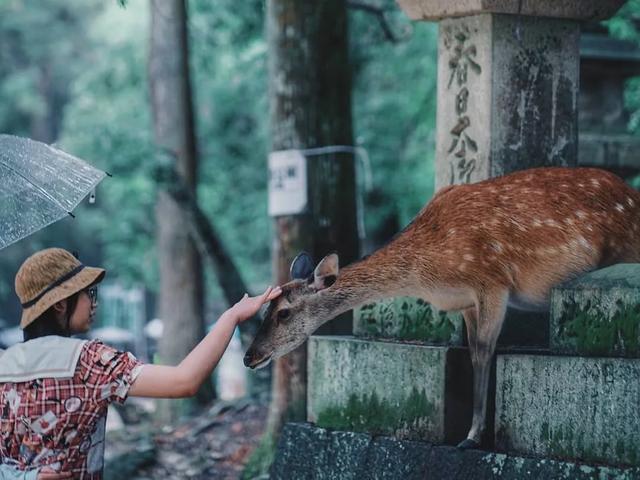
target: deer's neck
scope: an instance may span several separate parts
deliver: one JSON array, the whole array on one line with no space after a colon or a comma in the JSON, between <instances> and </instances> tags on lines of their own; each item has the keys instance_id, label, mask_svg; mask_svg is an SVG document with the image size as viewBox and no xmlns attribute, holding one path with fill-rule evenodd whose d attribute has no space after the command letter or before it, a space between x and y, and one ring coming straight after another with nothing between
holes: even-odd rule
<instances>
[{"instance_id":1,"label":"deer's neck","mask_svg":"<svg viewBox=\"0 0 640 480\"><path fill-rule=\"evenodd\" d=\"M424 288L425 285L417 285L425 281L420 279L414 267L404 255L396 255L388 251L380 251L370 256L341 270L337 280L332 286L322 291L317 295L316 314L325 321L360 305L382 299L408 295L415 295L420 287ZM421 263L426 259L422 258Z\"/></svg>"}]
</instances>

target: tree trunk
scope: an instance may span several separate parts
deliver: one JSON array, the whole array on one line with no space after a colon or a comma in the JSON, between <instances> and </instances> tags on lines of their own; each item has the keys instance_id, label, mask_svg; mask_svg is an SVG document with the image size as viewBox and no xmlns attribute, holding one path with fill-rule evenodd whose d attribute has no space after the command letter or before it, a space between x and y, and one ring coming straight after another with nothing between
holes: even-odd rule
<instances>
[{"instance_id":1,"label":"tree trunk","mask_svg":"<svg viewBox=\"0 0 640 480\"><path fill-rule=\"evenodd\" d=\"M176 170L191 193L195 198L197 179L197 162L192 99L188 61L188 49L186 23L186 8L184 0L151 0L151 29L149 71L150 90L156 145L173 153L176 159ZM203 282L200 257L188 232L188 225L179 208L167 192L159 190L156 206L156 218L158 229L157 245L160 267L159 313L164 325L164 333L159 345L159 357L163 364L177 365L185 357L204 335L203 302ZM189 407L189 402L161 401L159 419L166 422L175 421ZM211 400L213 396L213 385L206 381L196 398L202 403Z\"/></svg>"},{"instance_id":2,"label":"tree trunk","mask_svg":"<svg viewBox=\"0 0 640 480\"><path fill-rule=\"evenodd\" d=\"M175 170L165 172L167 191L180 207L201 255L206 257L212 265L225 299L230 306L237 302L249 290L234 262L212 223L207 217ZM254 370L247 370L247 395L261 401L267 401L271 384L271 367ZM261 322L259 314L239 324L241 343L245 350L249 347L256 334Z\"/></svg>"},{"instance_id":3,"label":"tree trunk","mask_svg":"<svg viewBox=\"0 0 640 480\"><path fill-rule=\"evenodd\" d=\"M267 0L267 29L269 48L270 111L272 135L272 150L317 148L332 145L353 145L351 110L351 83L348 56L348 25L345 0L310 1L306 0ZM355 180L355 162L353 154L335 153L308 156L309 209L305 214L278 217L274 220L273 265L274 280L278 285L288 281L290 263L298 252L305 249L318 261L326 254L337 250L342 264L352 262L358 255ZM306 412L306 344L275 363L271 405L268 423L268 435L277 435L286 420L304 420ZM321 333L352 333L351 317L347 315L329 324Z\"/></svg>"}]
</instances>

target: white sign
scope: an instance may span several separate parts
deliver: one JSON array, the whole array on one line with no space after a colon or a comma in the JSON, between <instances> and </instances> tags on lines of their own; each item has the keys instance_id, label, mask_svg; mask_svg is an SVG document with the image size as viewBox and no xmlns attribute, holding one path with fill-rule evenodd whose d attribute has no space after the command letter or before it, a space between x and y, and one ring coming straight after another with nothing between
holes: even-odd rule
<instances>
[{"instance_id":1,"label":"white sign","mask_svg":"<svg viewBox=\"0 0 640 480\"><path fill-rule=\"evenodd\" d=\"M300 150L284 150L270 153L268 161L269 169L269 216L293 215L304 212L307 206L307 176L306 159Z\"/></svg>"}]
</instances>

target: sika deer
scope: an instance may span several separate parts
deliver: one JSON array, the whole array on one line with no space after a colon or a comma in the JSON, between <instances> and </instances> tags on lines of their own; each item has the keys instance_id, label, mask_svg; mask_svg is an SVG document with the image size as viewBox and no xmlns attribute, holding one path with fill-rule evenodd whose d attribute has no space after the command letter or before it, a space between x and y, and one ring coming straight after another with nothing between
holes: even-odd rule
<instances>
[{"instance_id":1,"label":"sika deer","mask_svg":"<svg viewBox=\"0 0 640 480\"><path fill-rule=\"evenodd\" d=\"M621 262L640 262L640 195L612 173L595 169L541 168L519 172L473 184L444 187L402 232L387 245L366 258L338 272L338 257L334 254L325 257L312 272L309 257L298 257L292 265L293 281L283 285L283 294L269 305L263 324L245 357L245 365L255 368L287 353L299 345L321 325L339 314L364 303L384 298L408 295L422 298L441 310L462 312L466 326L474 375L473 421L467 437L459 446L465 449L479 445L484 428L490 364L508 305L525 310L547 309L552 286L594 269Z\"/></svg>"}]
</instances>

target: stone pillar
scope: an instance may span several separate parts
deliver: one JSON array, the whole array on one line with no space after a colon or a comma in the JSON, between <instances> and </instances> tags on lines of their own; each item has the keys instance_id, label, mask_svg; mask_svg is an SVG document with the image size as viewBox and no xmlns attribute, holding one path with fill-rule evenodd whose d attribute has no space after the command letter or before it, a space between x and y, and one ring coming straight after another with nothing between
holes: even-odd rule
<instances>
[{"instance_id":1,"label":"stone pillar","mask_svg":"<svg viewBox=\"0 0 640 480\"><path fill-rule=\"evenodd\" d=\"M527 168L556 165L575 166L577 162L577 100L579 85L579 20L610 15L623 2L479 1L457 2L425 0L397 0L410 18L424 20L440 20L439 38L436 167L436 189L450 184L469 183Z\"/></svg>"}]
</instances>

